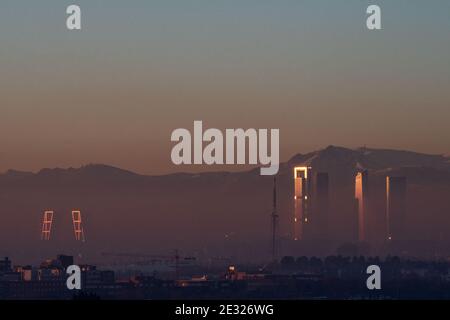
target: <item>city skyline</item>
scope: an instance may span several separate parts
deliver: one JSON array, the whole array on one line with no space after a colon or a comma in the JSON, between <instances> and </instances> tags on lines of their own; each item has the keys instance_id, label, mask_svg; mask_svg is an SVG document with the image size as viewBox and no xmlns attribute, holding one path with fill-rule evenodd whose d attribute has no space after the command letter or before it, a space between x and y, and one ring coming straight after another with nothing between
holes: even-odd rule
<instances>
[{"instance_id":1,"label":"city skyline","mask_svg":"<svg viewBox=\"0 0 450 320\"><path fill-rule=\"evenodd\" d=\"M50 250L65 252L69 247L76 251L82 244L85 256L102 260L99 251L130 250L140 252L167 251L178 247L189 252L202 252L205 256L214 251L227 256L231 254L244 260L257 261L268 255L270 245L260 245L269 241L269 215L273 221L274 203L272 178L259 175L257 169L237 172L183 173L161 176L148 176L105 165L92 165L79 168L61 169L44 169L37 173L11 172L0 175L0 190L2 209L0 224L6 226L0 234L0 243L9 244L0 248L0 253L18 259L33 259ZM448 158L411 152L364 148L356 150L330 146L316 152L294 156L289 162L281 165L277 176L276 227L277 246L290 253L305 249L285 241L293 238L294 229L302 230L302 224L294 225L296 198L308 195L307 210L296 214L299 221L309 219L304 239L310 254L327 253L339 244L358 242L358 217L355 199L355 176L365 167L370 173L370 194L367 239L374 251L387 241L388 218L386 196L386 177L408 177L408 200L406 209L395 204L390 210L402 226L402 238L412 239L407 246L419 255L427 255L429 251L416 244L412 240L447 243L450 239L445 232L450 224L446 213L450 207L447 196L450 178ZM311 183L294 183L294 170L299 165L304 166ZM83 244L73 232L84 233L86 227L87 241ZM310 191L304 195L294 189L308 185ZM45 210L55 214L55 218L42 216ZM77 224L79 211L83 217L83 227ZM34 245L41 237L52 241L40 241L37 249ZM424 197L430 200L426 203L419 201ZM49 228L51 223L56 223L55 227ZM297 208L302 209L301 200Z\"/></svg>"},{"instance_id":2,"label":"city skyline","mask_svg":"<svg viewBox=\"0 0 450 320\"><path fill-rule=\"evenodd\" d=\"M69 308L68 300L115 300L108 305L102 303L102 310L127 317L144 306L144 314L166 314L166 318L243 316L256 318L287 319L313 300L417 300L450 300L450 29L450 0L441 0L85 0L0 0L0 301L31 300L27 309L14 302L11 308L29 310L34 314L57 313L56 303ZM60 300L43 306L44 311L37 310L43 300ZM313 305L313 314L324 309L337 310ZM119 300L140 300L127 306Z\"/></svg>"}]
</instances>

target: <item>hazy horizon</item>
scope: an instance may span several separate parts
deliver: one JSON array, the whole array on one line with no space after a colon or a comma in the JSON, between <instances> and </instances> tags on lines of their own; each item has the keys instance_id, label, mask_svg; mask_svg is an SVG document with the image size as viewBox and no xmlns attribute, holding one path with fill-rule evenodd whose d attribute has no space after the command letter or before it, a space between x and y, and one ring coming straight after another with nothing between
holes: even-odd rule
<instances>
[{"instance_id":1,"label":"hazy horizon","mask_svg":"<svg viewBox=\"0 0 450 320\"><path fill-rule=\"evenodd\" d=\"M140 175L159 176L174 174L206 173L229 172L237 172L235 173L246 171L260 167L260 165L189 165L173 166L180 170L171 170L170 172L156 173L149 173L141 172L125 167L118 166L104 162L103 163L97 162L87 162L74 166L66 166L44 167L33 170L20 170L16 168L9 168L4 171L0 171L0 175L12 171L27 172L36 174L42 170L49 169L78 169L87 166L108 166L138 174ZM448 154L440 153L428 153L418 152L414 150L377 148L372 148L369 146L364 146L352 148L344 146L329 145L322 148L295 153L286 159L281 159L280 164L286 163L294 157L298 155L305 155L323 150L329 147L333 147L342 148L350 150L356 150L360 148L366 148L370 150L379 150L399 152L408 152L428 155L433 156L443 156L450 159Z\"/></svg>"},{"instance_id":2,"label":"hazy horizon","mask_svg":"<svg viewBox=\"0 0 450 320\"><path fill-rule=\"evenodd\" d=\"M75 167L89 163L103 163L145 174L163 174L184 171L211 171L212 166L179 167L172 164L170 133L178 127L192 130L193 120L202 120L208 128L280 128L280 160L285 161L301 150L316 150L329 145L398 149L435 154L450 154L450 90L450 32L450 1L376 1L382 8L382 30L374 32L365 29L366 8L372 1L283 0L209 1L154 1L80 0L75 2L82 8L82 31L67 32L65 9L72 1L41 1L5 0L0 5L1 50L0 103L0 173L9 169L35 171L42 168ZM239 170L243 168L226 166L218 170Z\"/></svg>"}]
</instances>

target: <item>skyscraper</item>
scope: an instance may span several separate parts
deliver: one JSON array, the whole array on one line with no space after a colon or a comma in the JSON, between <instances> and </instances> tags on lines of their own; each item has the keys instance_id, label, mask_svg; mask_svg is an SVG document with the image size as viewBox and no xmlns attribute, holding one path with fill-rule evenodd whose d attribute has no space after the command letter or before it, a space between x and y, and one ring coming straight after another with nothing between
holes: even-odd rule
<instances>
[{"instance_id":1,"label":"skyscraper","mask_svg":"<svg viewBox=\"0 0 450 320\"><path fill-rule=\"evenodd\" d=\"M41 234L41 239L44 240L50 240L51 233L53 220L54 212L51 210L46 210L45 212L44 210L43 218Z\"/></svg>"},{"instance_id":2,"label":"skyscraper","mask_svg":"<svg viewBox=\"0 0 450 320\"><path fill-rule=\"evenodd\" d=\"M43 216L41 234L41 239L47 241L51 239L52 226L54 218L54 210L45 210ZM72 219L74 231L75 240L85 242L84 230L83 228L81 212L78 210L72 210Z\"/></svg>"},{"instance_id":3,"label":"skyscraper","mask_svg":"<svg viewBox=\"0 0 450 320\"><path fill-rule=\"evenodd\" d=\"M324 240L328 239L329 233L328 225L329 203L329 178L328 173L324 172L320 172L315 175L313 200L314 202L314 211L312 219L313 227L316 240Z\"/></svg>"},{"instance_id":4,"label":"skyscraper","mask_svg":"<svg viewBox=\"0 0 450 320\"><path fill-rule=\"evenodd\" d=\"M78 241L80 241L84 242L85 240L83 227L82 220L81 212L78 210L72 210L72 218L74 231L75 239Z\"/></svg>"},{"instance_id":5,"label":"skyscraper","mask_svg":"<svg viewBox=\"0 0 450 320\"><path fill-rule=\"evenodd\" d=\"M358 241L368 241L368 213L369 209L368 202L369 198L368 191L368 172L369 171L365 170L357 173L355 180L355 197L357 204L356 204L358 215L357 213L358 221Z\"/></svg>"},{"instance_id":6,"label":"skyscraper","mask_svg":"<svg viewBox=\"0 0 450 320\"><path fill-rule=\"evenodd\" d=\"M398 240L403 238L404 234L404 221L406 213L406 177L389 177L389 175L386 179L386 208L387 230L387 240Z\"/></svg>"},{"instance_id":7,"label":"skyscraper","mask_svg":"<svg viewBox=\"0 0 450 320\"><path fill-rule=\"evenodd\" d=\"M293 240L299 240L303 239L304 235L305 227L308 223L309 218L311 209L310 207L311 193L311 167L302 166L300 167L295 167L294 170L294 229Z\"/></svg>"}]
</instances>

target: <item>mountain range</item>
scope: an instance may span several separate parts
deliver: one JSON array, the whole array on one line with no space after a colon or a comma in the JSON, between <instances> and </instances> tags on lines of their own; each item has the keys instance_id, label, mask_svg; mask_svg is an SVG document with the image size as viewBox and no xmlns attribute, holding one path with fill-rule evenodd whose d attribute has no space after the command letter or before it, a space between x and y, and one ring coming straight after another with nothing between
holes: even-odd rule
<instances>
[{"instance_id":1,"label":"mountain range","mask_svg":"<svg viewBox=\"0 0 450 320\"><path fill-rule=\"evenodd\" d=\"M7 255L20 262L34 261L59 252L78 254L100 261L102 252L165 253L177 248L187 253L199 256L230 256L256 260L268 254L270 241L270 215L272 207L273 177L259 175L259 168L238 172L179 173L155 176L144 175L102 164L91 164L77 168L43 169L36 173L10 170L0 175L0 254ZM383 197L385 191L383 183L387 175L406 175L408 183L408 218L406 222L412 241L440 241L449 248L450 239L447 235L450 228L450 158L443 155L430 155L415 152L367 148L351 149L334 146L329 146L321 150L293 156L289 161L281 164L277 179L279 226L279 238L289 239L293 214L293 168L297 165L309 165L317 172L328 172L330 181L330 222L336 244L351 241L353 215L350 200L353 195L354 174L359 170L366 169L370 172L371 189L374 199L372 218L374 243L382 239L385 220ZM70 213L75 209L81 210L86 238L86 243L75 243ZM51 241L40 241L42 212L51 209L55 212Z\"/></svg>"}]
</instances>

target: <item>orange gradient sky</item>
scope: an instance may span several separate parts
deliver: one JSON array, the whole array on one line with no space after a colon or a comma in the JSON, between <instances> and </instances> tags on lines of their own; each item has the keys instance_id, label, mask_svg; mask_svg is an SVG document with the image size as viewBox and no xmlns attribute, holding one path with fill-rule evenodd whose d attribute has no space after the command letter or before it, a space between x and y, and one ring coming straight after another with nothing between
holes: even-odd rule
<instances>
[{"instance_id":1,"label":"orange gradient sky","mask_svg":"<svg viewBox=\"0 0 450 320\"><path fill-rule=\"evenodd\" d=\"M365 29L365 1L241 1L127 1L78 1L83 13L83 31L71 33L65 29L65 8L70 2L41 1L35 4L28 1L2 1L0 13L1 42L0 55L0 169L38 170L44 167L66 167L94 163L106 163L143 173L156 174L185 170L170 163L170 132L181 127L191 129L194 120L203 120L205 127L226 128L280 128L281 160L285 161L295 153L311 151L331 144L352 147L362 146L403 149L432 153L450 153L450 63L450 18L450 1L379 1L383 11L383 31L372 32Z\"/></svg>"}]
</instances>

